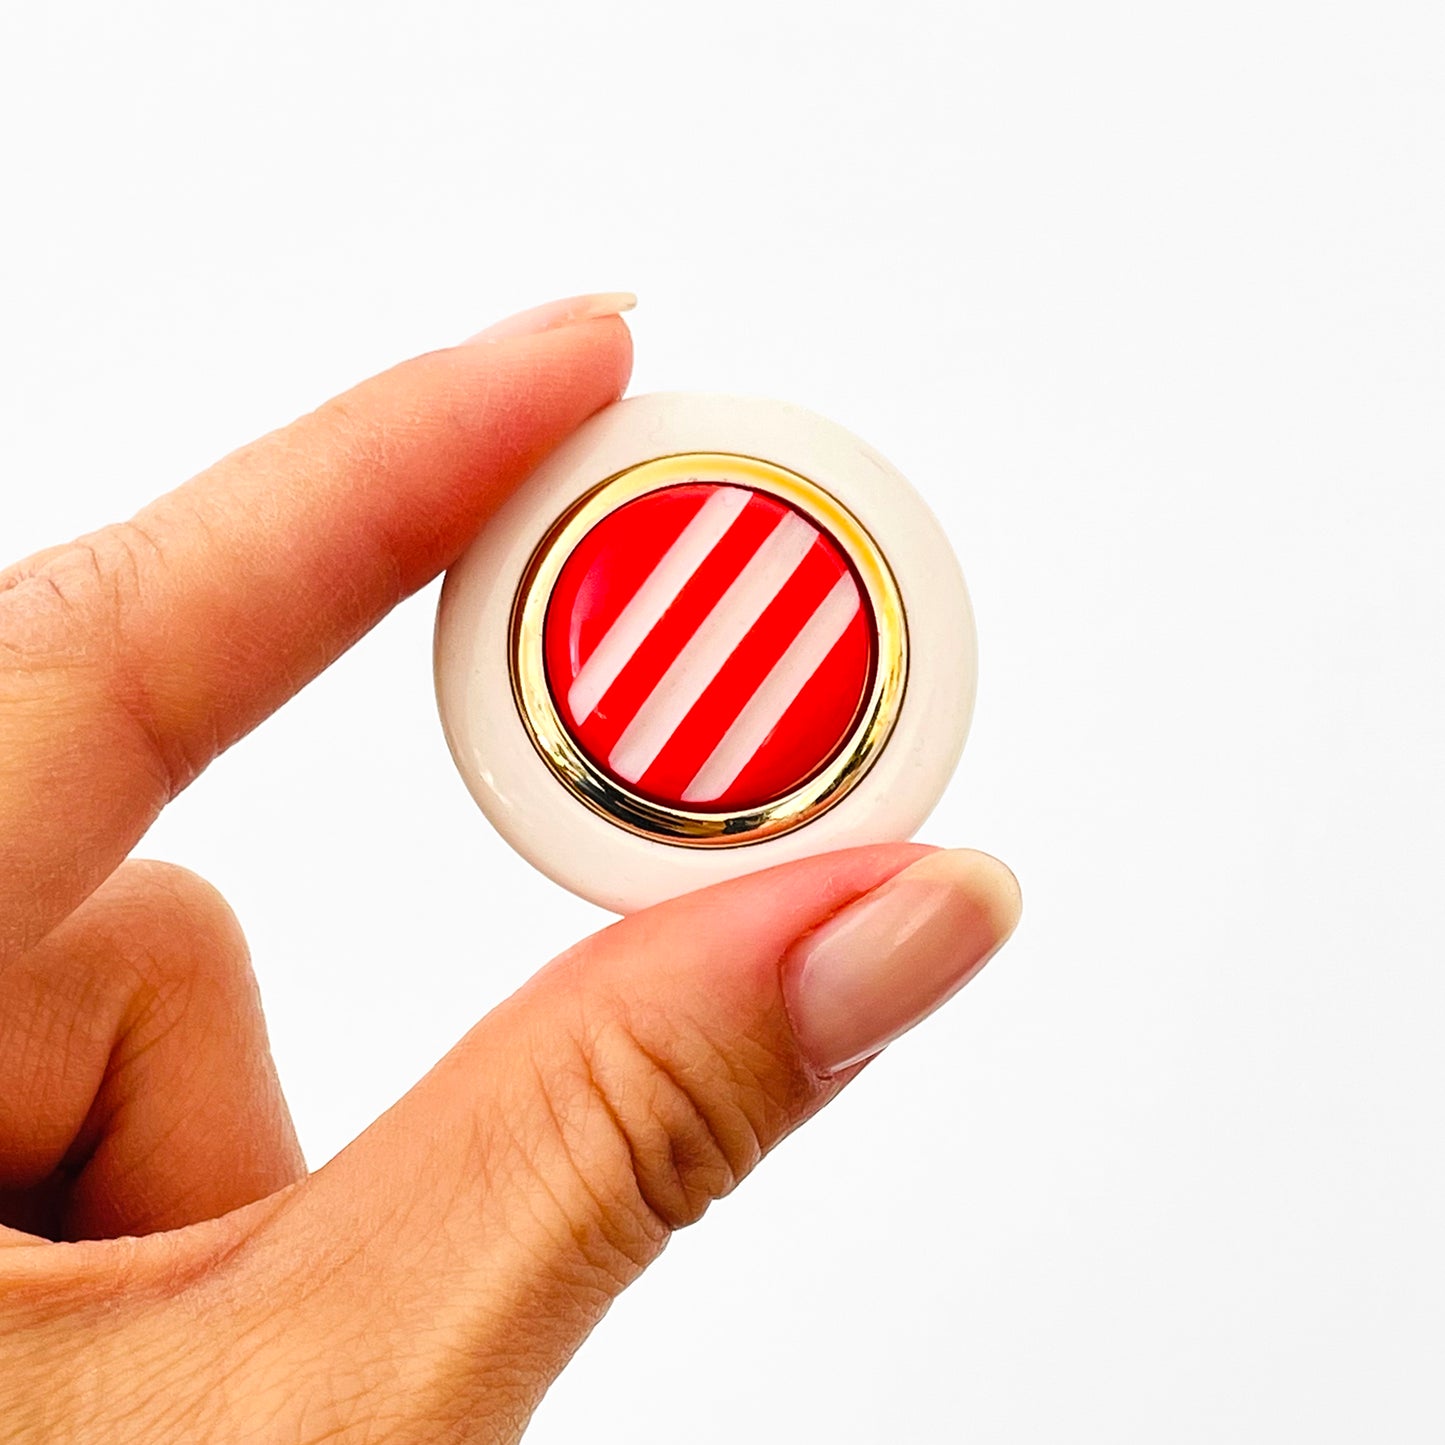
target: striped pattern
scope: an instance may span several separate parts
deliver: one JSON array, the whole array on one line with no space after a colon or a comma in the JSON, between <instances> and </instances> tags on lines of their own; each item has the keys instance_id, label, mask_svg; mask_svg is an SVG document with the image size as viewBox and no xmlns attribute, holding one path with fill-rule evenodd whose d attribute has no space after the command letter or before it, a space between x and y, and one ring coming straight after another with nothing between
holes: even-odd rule
<instances>
[{"instance_id":1,"label":"striped pattern","mask_svg":"<svg viewBox=\"0 0 1445 1445\"><path fill-rule=\"evenodd\" d=\"M582 722L588 716L691 577L746 506L751 494L740 488L720 488L714 491L631 599L587 661L568 692L568 705L574 722Z\"/></svg>"},{"instance_id":2,"label":"striped pattern","mask_svg":"<svg viewBox=\"0 0 1445 1445\"><path fill-rule=\"evenodd\" d=\"M610 514L585 537L562 570L548 607L545 643L548 681L577 743L612 776L657 800L703 811L754 808L790 791L824 764L846 736L867 691L872 669L872 628L865 601L842 553L814 524L770 495L727 483L692 483L642 497Z\"/></svg>"},{"instance_id":3,"label":"striped pattern","mask_svg":"<svg viewBox=\"0 0 1445 1445\"><path fill-rule=\"evenodd\" d=\"M683 803L702 804L719 798L734 782L765 741L840 638L859 609L858 589L852 577L844 574L836 583L734 720L682 796Z\"/></svg>"}]
</instances>

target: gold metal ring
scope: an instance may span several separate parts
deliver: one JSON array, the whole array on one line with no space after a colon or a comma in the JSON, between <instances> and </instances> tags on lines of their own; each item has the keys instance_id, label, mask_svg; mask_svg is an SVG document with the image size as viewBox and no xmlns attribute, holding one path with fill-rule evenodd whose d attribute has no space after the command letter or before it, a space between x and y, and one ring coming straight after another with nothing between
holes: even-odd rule
<instances>
[{"instance_id":1,"label":"gold metal ring","mask_svg":"<svg viewBox=\"0 0 1445 1445\"><path fill-rule=\"evenodd\" d=\"M563 785L593 811L633 833L686 847L738 846L782 834L808 822L838 802L861 780L886 744L900 710L907 677L908 651L906 619L898 587L885 558L858 519L822 487L790 470L756 458L720 453L681 453L644 462L607 478L583 497L554 524L531 557L514 602L510 629L511 679L516 706L535 747ZM794 507L817 524L847 556L867 594L876 633L872 681L847 738L823 766L787 794L761 807L739 812L696 812L642 797L603 772L578 745L561 718L544 669L544 629L547 607L559 573L579 542L602 518L637 498L670 486L721 479L747 484Z\"/></svg>"}]
</instances>

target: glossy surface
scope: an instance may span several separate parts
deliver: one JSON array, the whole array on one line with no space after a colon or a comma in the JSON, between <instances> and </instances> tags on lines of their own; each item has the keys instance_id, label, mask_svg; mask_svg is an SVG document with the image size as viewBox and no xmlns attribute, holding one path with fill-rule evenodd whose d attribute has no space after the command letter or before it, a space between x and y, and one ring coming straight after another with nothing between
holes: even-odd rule
<instances>
[{"instance_id":1,"label":"glossy surface","mask_svg":"<svg viewBox=\"0 0 1445 1445\"><path fill-rule=\"evenodd\" d=\"M781 500L753 488L704 479L652 493L624 505L596 524L566 560L548 606L545 642L547 680L559 713L580 749L609 776L656 802L719 812L763 806L793 790L827 763L848 735L867 694L874 664L874 628L866 599L845 556L829 536Z\"/></svg>"},{"instance_id":2,"label":"glossy surface","mask_svg":"<svg viewBox=\"0 0 1445 1445\"><path fill-rule=\"evenodd\" d=\"M468 788L499 832L532 863L563 885L615 912L630 912L695 888L821 851L912 836L937 800L960 754L973 705L976 651L968 594L948 540L916 492L889 461L838 424L787 403L751 398L671 393L632 398L601 411L554 451L501 508L447 575L438 616L435 657L438 698L447 741ZM810 795L850 757L851 739L817 776L755 821L751 837L739 837L730 814L690 812L638 800L624 812L600 788L624 790L580 754L547 684L544 659L546 607L568 558L612 511L652 492L719 475L718 467L749 475L754 486L794 501L841 543L866 587L881 641L871 697L878 721L867 763ZM896 604L880 610L877 599L890 591L877 563L863 564L870 545L896 584ZM645 809L689 823L665 836ZM903 684L885 697L879 691L886 673ZM906 658L895 626L906 617ZM779 476L794 478L792 492L774 484Z\"/></svg>"}]
</instances>

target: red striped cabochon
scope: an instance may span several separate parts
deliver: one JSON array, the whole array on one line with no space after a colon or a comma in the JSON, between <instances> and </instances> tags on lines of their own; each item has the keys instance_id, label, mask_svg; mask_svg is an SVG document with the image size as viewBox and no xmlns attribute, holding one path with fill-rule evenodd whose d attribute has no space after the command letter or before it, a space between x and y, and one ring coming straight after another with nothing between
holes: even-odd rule
<instances>
[{"instance_id":1,"label":"red striped cabochon","mask_svg":"<svg viewBox=\"0 0 1445 1445\"><path fill-rule=\"evenodd\" d=\"M564 564L548 604L544 632L545 672L558 714L579 747L605 774L654 801L699 812L737 812L764 806L788 794L829 762L845 742L867 699L875 666L875 630L867 597L842 550L817 524L774 496L744 486L699 480L649 493L610 512L585 535Z\"/></svg>"}]
</instances>

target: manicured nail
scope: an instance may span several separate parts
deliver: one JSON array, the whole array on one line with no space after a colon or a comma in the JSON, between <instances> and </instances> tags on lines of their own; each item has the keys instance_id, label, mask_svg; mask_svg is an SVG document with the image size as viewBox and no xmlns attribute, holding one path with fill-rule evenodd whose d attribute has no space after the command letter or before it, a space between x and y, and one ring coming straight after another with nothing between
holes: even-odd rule
<instances>
[{"instance_id":1,"label":"manicured nail","mask_svg":"<svg viewBox=\"0 0 1445 1445\"><path fill-rule=\"evenodd\" d=\"M498 341L549 331L583 321L617 315L633 309L637 303L637 297L630 293L598 293L554 301L516 314L498 322L469 338L467 344Z\"/></svg>"},{"instance_id":2,"label":"manicured nail","mask_svg":"<svg viewBox=\"0 0 1445 1445\"><path fill-rule=\"evenodd\" d=\"M783 978L789 1012L800 1044L819 1071L831 1075L872 1055L934 1011L974 976L1012 933L1020 914L1021 900L1015 876L999 861L970 849L931 853L855 902L793 946L785 960Z\"/></svg>"}]
</instances>

